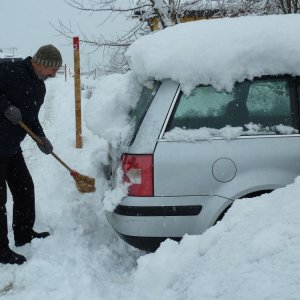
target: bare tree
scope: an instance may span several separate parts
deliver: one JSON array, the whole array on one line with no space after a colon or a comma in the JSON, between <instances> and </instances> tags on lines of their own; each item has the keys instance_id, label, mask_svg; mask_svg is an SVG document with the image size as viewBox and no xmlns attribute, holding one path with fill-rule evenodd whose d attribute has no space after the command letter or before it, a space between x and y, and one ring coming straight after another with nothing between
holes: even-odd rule
<instances>
[{"instance_id":1,"label":"bare tree","mask_svg":"<svg viewBox=\"0 0 300 300\"><path fill-rule=\"evenodd\" d=\"M261 15L274 14L287 14L298 13L300 10L300 5L299 0L230 0L218 0L220 3L220 7L224 8L221 10L223 12L222 16L228 16L232 17L253 14Z\"/></svg>"},{"instance_id":2,"label":"bare tree","mask_svg":"<svg viewBox=\"0 0 300 300\"><path fill-rule=\"evenodd\" d=\"M284 14L288 14L299 13L300 11L300 4L299 0L270 0L269 2L268 0L267 7L268 11L275 13Z\"/></svg>"},{"instance_id":3,"label":"bare tree","mask_svg":"<svg viewBox=\"0 0 300 300\"><path fill-rule=\"evenodd\" d=\"M179 23L185 18L195 19L217 17L232 17L253 14L278 14L299 13L299 0L129 0L124 6L124 1L116 0L63 0L70 6L83 12L92 13L106 14L106 19L113 18L118 15L125 16L130 21L131 26L125 34L111 38L107 38L100 34L94 37L83 31L79 40L86 45L91 46L94 51L102 50L106 59L98 67L103 71L112 72L122 72L128 69L124 55L127 47L135 41L139 37L146 34L155 29L162 29ZM58 32L66 37L71 39L74 35L71 24L66 25L60 21L57 26L53 25Z\"/></svg>"},{"instance_id":4,"label":"bare tree","mask_svg":"<svg viewBox=\"0 0 300 300\"><path fill-rule=\"evenodd\" d=\"M106 59L104 63L102 62L99 68L106 71L122 71L127 70L128 66L125 62L124 53L129 45L133 43L137 38L148 33L152 30L157 29L163 29L169 26L179 23L181 18L186 12L205 7L207 4L201 0L128 0L128 4L124 5L124 1L121 2L117 0L63 0L70 6L80 11L90 13L109 14L108 18L112 18L120 14L131 20L132 25L126 33L112 39L105 37L99 33L96 37L91 36L85 32L81 32L80 41L86 45L91 46L96 51L101 49L104 52ZM66 24L60 21L55 25L51 24L58 32L70 40L74 36L74 32L72 28L72 24Z\"/></svg>"}]
</instances>

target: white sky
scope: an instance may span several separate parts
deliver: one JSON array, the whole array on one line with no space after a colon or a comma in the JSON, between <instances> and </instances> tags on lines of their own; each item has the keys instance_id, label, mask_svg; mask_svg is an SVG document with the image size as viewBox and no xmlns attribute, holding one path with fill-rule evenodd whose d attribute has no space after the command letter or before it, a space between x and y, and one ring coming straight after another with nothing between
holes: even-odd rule
<instances>
[{"instance_id":1,"label":"white sky","mask_svg":"<svg viewBox=\"0 0 300 300\"><path fill-rule=\"evenodd\" d=\"M61 50L64 62L68 65L73 66L73 49L72 45L68 45L68 41L63 37L57 33L50 23L57 25L59 20L66 24L71 23L74 31L80 36L82 36L81 31L85 33L89 32L95 36L113 34L121 28L126 28L126 23L118 18L100 27L99 25L105 20L105 15L97 13L95 14L83 13L69 6L62 0L28 0L24 1L20 0L2 0L0 12L0 48L4 48L17 47L17 53L26 56L34 54L39 47L45 44L51 43ZM82 50L81 55L81 66L84 68L93 67L94 63L101 60L103 52L99 51L90 55L84 55L89 49L81 47ZM122 0L121 2L125 1L127 4L127 0Z\"/></svg>"}]
</instances>

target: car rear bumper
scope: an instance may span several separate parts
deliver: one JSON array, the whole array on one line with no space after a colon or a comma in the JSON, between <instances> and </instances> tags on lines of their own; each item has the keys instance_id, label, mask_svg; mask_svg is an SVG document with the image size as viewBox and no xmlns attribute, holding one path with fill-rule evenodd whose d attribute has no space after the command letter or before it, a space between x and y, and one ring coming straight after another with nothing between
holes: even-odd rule
<instances>
[{"instance_id":1,"label":"car rear bumper","mask_svg":"<svg viewBox=\"0 0 300 300\"><path fill-rule=\"evenodd\" d=\"M167 239L169 238L165 237L142 237L130 236L118 233L117 233L121 239L122 239L130 245L141 250L144 250L148 252L153 252L157 250L161 243ZM171 239L175 240L176 241L180 241L182 237L172 237Z\"/></svg>"},{"instance_id":2,"label":"car rear bumper","mask_svg":"<svg viewBox=\"0 0 300 300\"><path fill-rule=\"evenodd\" d=\"M112 212L106 212L106 216L113 229L126 241L130 244L141 249L146 248L139 246L140 242L134 242L134 239L139 240L152 239L162 240L168 238L180 239L185 234L201 234L208 228L213 225L221 214L228 206L232 204L232 200L217 196L187 196L185 197L125 197L119 206Z\"/></svg>"}]
</instances>

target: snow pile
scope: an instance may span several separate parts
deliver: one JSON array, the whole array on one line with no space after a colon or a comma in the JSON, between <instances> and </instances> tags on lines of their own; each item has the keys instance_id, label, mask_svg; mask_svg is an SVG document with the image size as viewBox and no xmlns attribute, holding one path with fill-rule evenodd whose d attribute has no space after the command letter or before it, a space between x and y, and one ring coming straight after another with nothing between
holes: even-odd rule
<instances>
[{"instance_id":1,"label":"snow pile","mask_svg":"<svg viewBox=\"0 0 300 300\"><path fill-rule=\"evenodd\" d=\"M242 81L246 79L253 79L254 76L283 74L300 75L300 36L298 32L300 25L300 14L293 15L269 16L254 16L234 18L217 19L180 24L152 34L142 37L131 45L126 54L131 67L137 74L141 82L145 82L150 79L162 80L168 78L180 83L184 92L189 94L194 87L199 84L211 84L216 88L230 91L236 81Z\"/></svg>"},{"instance_id":2,"label":"snow pile","mask_svg":"<svg viewBox=\"0 0 300 300\"><path fill-rule=\"evenodd\" d=\"M85 115L87 126L97 135L105 139L114 146L120 145L126 143L131 127L128 117L129 112L135 105L140 95L142 89L142 85L138 81L134 73L133 72L129 72L124 75L120 74L115 74L104 77L99 80L99 82L89 82L91 86L97 84L97 88L93 90L89 105L87 107Z\"/></svg>"},{"instance_id":3,"label":"snow pile","mask_svg":"<svg viewBox=\"0 0 300 300\"><path fill-rule=\"evenodd\" d=\"M241 299L245 300L262 299L282 300L287 299L299 299L300 263L299 257L300 235L300 221L299 217L300 205L299 197L300 191L300 181L298 177L295 183L266 195L257 198L237 200L225 216L223 220L200 236L185 236L180 244L170 240L163 243L156 253L143 256L138 260L138 268L134 275L134 282L135 292L139 294L140 299L184 300L206 300L219 299L226 300Z\"/></svg>"},{"instance_id":4,"label":"snow pile","mask_svg":"<svg viewBox=\"0 0 300 300\"><path fill-rule=\"evenodd\" d=\"M105 158L102 162L102 166L106 166L110 164L110 160L115 173L115 185L113 189L107 188L105 192L103 202L105 211L113 211L114 209L127 194L127 186L122 183L123 174L118 166L118 162L122 153L126 148L133 124L129 118L129 112L135 105L138 100L142 90L142 86L137 79L133 72L129 72L123 75L121 74L115 74L104 77L98 81L92 80L85 80L86 84L89 86L91 93L88 106L86 107L85 116L87 127L89 128L104 141L106 141L106 149Z\"/></svg>"}]
</instances>

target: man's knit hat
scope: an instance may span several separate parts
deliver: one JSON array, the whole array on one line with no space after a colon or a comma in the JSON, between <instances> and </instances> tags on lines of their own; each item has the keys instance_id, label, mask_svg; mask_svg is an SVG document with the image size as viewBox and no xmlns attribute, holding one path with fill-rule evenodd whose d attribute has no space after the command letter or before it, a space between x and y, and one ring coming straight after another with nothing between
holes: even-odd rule
<instances>
[{"instance_id":1,"label":"man's knit hat","mask_svg":"<svg viewBox=\"0 0 300 300\"><path fill-rule=\"evenodd\" d=\"M62 57L58 49L52 45L51 44L40 47L32 59L36 64L42 65L46 67L61 67L62 65Z\"/></svg>"}]
</instances>

